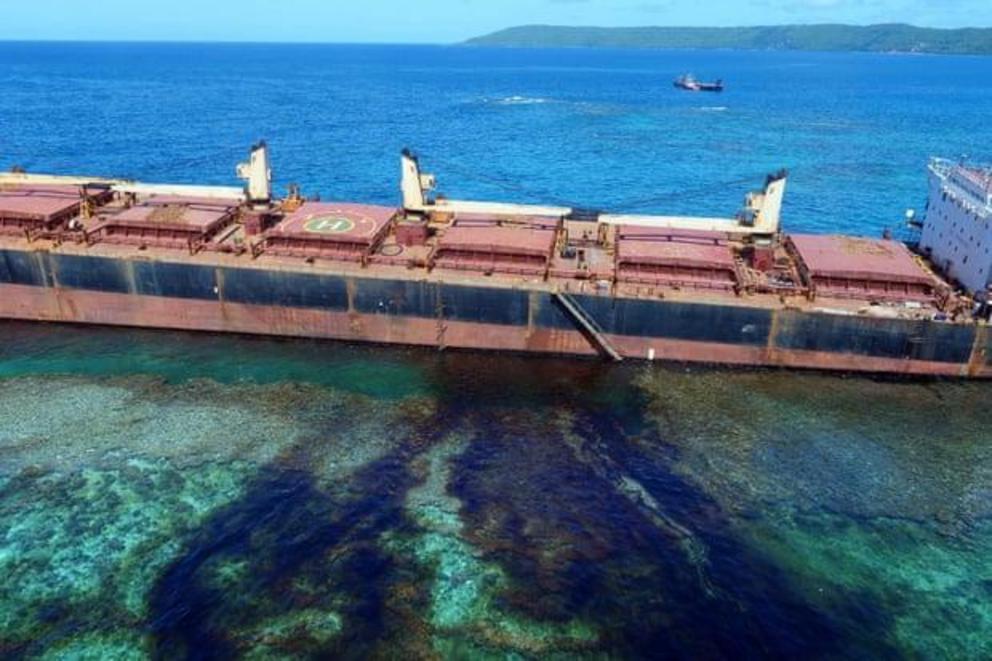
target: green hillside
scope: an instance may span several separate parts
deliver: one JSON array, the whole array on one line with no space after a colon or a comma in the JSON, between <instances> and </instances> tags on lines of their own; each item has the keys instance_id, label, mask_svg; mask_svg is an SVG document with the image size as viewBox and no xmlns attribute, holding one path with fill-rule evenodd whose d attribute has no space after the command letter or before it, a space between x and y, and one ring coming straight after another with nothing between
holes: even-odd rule
<instances>
[{"instance_id":1,"label":"green hillside","mask_svg":"<svg viewBox=\"0 0 992 661\"><path fill-rule=\"evenodd\" d=\"M514 47L582 47L732 49L883 52L992 55L992 28L956 29L921 28L902 24L859 26L823 24L726 28L684 28L662 27L606 28L550 26L527 26L515 27L469 40L468 45Z\"/></svg>"}]
</instances>

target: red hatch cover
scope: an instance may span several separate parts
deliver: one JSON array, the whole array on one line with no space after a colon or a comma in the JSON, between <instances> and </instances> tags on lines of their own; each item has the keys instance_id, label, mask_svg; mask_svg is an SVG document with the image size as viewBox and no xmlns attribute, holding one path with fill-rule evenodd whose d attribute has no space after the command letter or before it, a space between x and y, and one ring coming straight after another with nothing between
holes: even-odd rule
<instances>
[{"instance_id":1,"label":"red hatch cover","mask_svg":"<svg viewBox=\"0 0 992 661\"><path fill-rule=\"evenodd\" d=\"M618 244L618 263L623 264L650 264L695 267L700 268L734 270L734 261L731 250L725 245L718 246L676 242L657 242L624 240Z\"/></svg>"},{"instance_id":2,"label":"red hatch cover","mask_svg":"<svg viewBox=\"0 0 992 661\"><path fill-rule=\"evenodd\" d=\"M790 239L798 254L812 275L816 276L928 284L932 282L930 277L915 260L912 254L904 244L894 241L867 239L843 236L791 235Z\"/></svg>"},{"instance_id":3,"label":"red hatch cover","mask_svg":"<svg viewBox=\"0 0 992 661\"><path fill-rule=\"evenodd\" d=\"M78 186L56 185L25 185L19 184L12 186L0 186L0 229L20 231L27 229L51 229L79 213L85 188ZM85 191L95 203L105 202L110 196L110 192L104 189Z\"/></svg>"},{"instance_id":4,"label":"red hatch cover","mask_svg":"<svg viewBox=\"0 0 992 661\"><path fill-rule=\"evenodd\" d=\"M554 237L554 230L539 228L488 227L454 226L446 231L440 241L440 250L445 251L453 251L474 252L510 256L531 256L543 259L548 256Z\"/></svg>"},{"instance_id":5,"label":"red hatch cover","mask_svg":"<svg viewBox=\"0 0 992 661\"><path fill-rule=\"evenodd\" d=\"M693 230L670 228L659 228L625 225L620 225L617 231L618 240L628 239L642 241L673 241L683 243L691 243L703 245L713 245L726 244L729 240L727 233L723 232L704 230Z\"/></svg>"},{"instance_id":6,"label":"red hatch cover","mask_svg":"<svg viewBox=\"0 0 992 661\"><path fill-rule=\"evenodd\" d=\"M390 223L397 214L396 208L355 204L307 202L266 233L265 250L274 254L359 261L372 252L389 231Z\"/></svg>"},{"instance_id":7,"label":"red hatch cover","mask_svg":"<svg viewBox=\"0 0 992 661\"><path fill-rule=\"evenodd\" d=\"M900 242L833 235L791 235L789 239L808 276L819 292L840 295L879 295L886 298L920 298L932 295L934 284L932 277L924 270L907 247Z\"/></svg>"},{"instance_id":8,"label":"red hatch cover","mask_svg":"<svg viewBox=\"0 0 992 661\"><path fill-rule=\"evenodd\" d=\"M676 230L622 226L617 231L617 279L623 282L730 290L736 283L734 254L728 244L726 235L718 232Z\"/></svg>"},{"instance_id":9,"label":"red hatch cover","mask_svg":"<svg viewBox=\"0 0 992 661\"><path fill-rule=\"evenodd\" d=\"M439 238L433 261L435 267L490 272L495 271L528 275L543 275L548 265L556 239L557 221L549 222L542 218L516 218L511 225L498 219L481 216L462 217Z\"/></svg>"},{"instance_id":10,"label":"red hatch cover","mask_svg":"<svg viewBox=\"0 0 992 661\"><path fill-rule=\"evenodd\" d=\"M168 196L154 196L142 200L133 206L113 214L102 215L100 224L92 230L91 234L100 236L102 240L112 243L151 245L165 247L187 247L196 242L203 241L230 223L233 219L238 207L236 203L203 198Z\"/></svg>"},{"instance_id":11,"label":"red hatch cover","mask_svg":"<svg viewBox=\"0 0 992 661\"><path fill-rule=\"evenodd\" d=\"M561 219L549 216L504 216L476 213L459 213L454 224L458 226L490 226L513 227L531 227L552 230L557 229Z\"/></svg>"}]
</instances>

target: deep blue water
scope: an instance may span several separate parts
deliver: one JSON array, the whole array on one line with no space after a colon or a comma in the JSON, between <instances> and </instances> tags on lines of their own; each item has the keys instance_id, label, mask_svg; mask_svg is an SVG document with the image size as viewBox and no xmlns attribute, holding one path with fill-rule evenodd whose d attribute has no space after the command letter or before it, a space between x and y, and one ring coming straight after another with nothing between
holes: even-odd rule
<instances>
[{"instance_id":1,"label":"deep blue water","mask_svg":"<svg viewBox=\"0 0 992 661\"><path fill-rule=\"evenodd\" d=\"M448 194L519 200L556 200L590 208L707 214L733 213L748 188L759 186L765 173L786 166L794 173L787 201L786 223L790 229L875 234L898 223L906 209L924 204L926 159L935 155L992 159L988 138L992 112L992 61L988 58L720 51L497 50L454 47L366 46L0 44L0 166L23 165L31 170L119 175L149 180L231 183L234 166L257 138L268 138L274 150L276 178L327 197L396 203L399 152L405 145L420 151ZM729 91L719 96L676 93L670 81L686 71L727 80Z\"/></svg>"},{"instance_id":2,"label":"deep blue water","mask_svg":"<svg viewBox=\"0 0 992 661\"><path fill-rule=\"evenodd\" d=\"M889 381L784 372L689 369L238 337L0 322L0 656L7 658L738 658L988 658L992 653L992 423L988 383ZM326 197L396 203L399 148L418 148L449 194L635 210L711 214L731 212L767 171L788 165L794 172L785 215L790 229L876 234L923 201L926 159L933 154L988 156L992 59L788 53L485 50L425 47L0 44L0 166L193 183L233 183L233 166L259 137L273 145L277 180ZM731 86L721 97L676 93L670 79L688 70Z\"/></svg>"}]
</instances>

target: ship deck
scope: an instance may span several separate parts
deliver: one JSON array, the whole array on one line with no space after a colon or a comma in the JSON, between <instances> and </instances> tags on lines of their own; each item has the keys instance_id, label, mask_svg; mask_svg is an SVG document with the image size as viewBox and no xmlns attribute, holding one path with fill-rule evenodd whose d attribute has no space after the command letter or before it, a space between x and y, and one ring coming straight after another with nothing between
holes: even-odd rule
<instances>
[{"instance_id":1,"label":"ship deck","mask_svg":"<svg viewBox=\"0 0 992 661\"><path fill-rule=\"evenodd\" d=\"M81 210L59 231L0 234L0 247L132 260L146 260L378 279L391 279L652 300L658 299L770 309L822 310L840 314L932 319L949 306L937 295L950 289L920 258L910 254L902 244L835 238L797 236L766 249L763 268L748 256L751 247L718 232L664 231L543 217L505 217L475 214L435 216L418 225L394 208L329 202L289 202L267 214L255 232L243 220L251 211L235 202L176 197L133 196L119 197L85 213ZM24 207L15 190L0 198L0 218ZM828 284L836 285L841 274L847 287L817 285L816 278L826 276ZM39 196L37 186L29 194Z\"/></svg>"}]
</instances>

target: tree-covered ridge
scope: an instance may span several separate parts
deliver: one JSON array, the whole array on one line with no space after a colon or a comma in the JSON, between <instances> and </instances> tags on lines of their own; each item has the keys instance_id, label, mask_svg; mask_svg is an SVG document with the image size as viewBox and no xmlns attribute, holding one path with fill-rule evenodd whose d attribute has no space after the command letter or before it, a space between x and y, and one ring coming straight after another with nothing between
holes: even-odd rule
<instances>
[{"instance_id":1,"label":"tree-covered ridge","mask_svg":"<svg viewBox=\"0 0 992 661\"><path fill-rule=\"evenodd\" d=\"M825 51L854 51L955 54L992 54L992 28L943 29L923 28L902 24L887 24L864 26L823 24L721 28L642 27L622 28L569 27L537 25L514 27L469 40L468 45L520 47L578 47L740 49Z\"/></svg>"}]
</instances>

